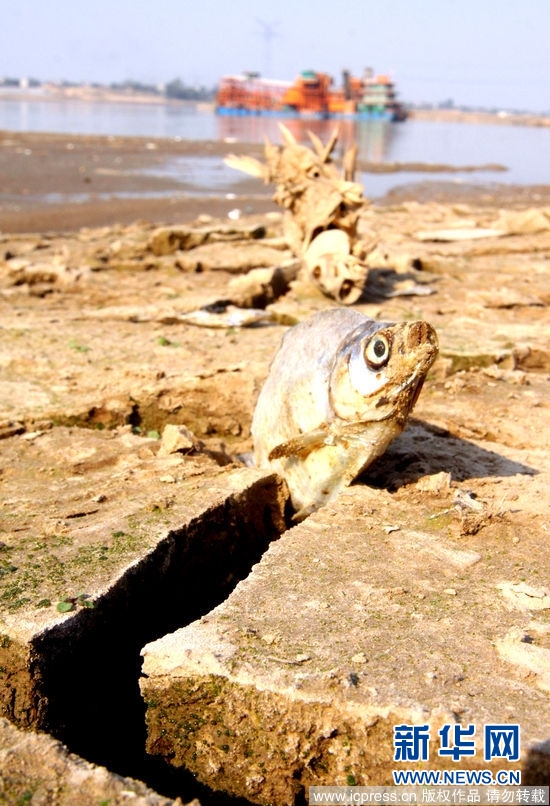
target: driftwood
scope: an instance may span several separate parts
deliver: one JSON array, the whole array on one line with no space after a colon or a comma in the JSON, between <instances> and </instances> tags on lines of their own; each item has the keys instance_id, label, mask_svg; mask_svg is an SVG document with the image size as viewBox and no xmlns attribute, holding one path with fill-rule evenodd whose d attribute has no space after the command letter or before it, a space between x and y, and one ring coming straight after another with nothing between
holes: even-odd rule
<instances>
[{"instance_id":1,"label":"driftwood","mask_svg":"<svg viewBox=\"0 0 550 806\"><path fill-rule=\"evenodd\" d=\"M314 149L298 144L289 130L280 123L284 146L277 146L266 140L265 150L266 160L265 164L251 157L230 155L224 160L229 166L274 184L276 188L273 198L285 210L284 233L290 248L303 262L304 274L326 294L345 304L350 304L358 299L365 285L368 269L361 261L364 256L364 247L359 240L357 228L360 214L367 204L361 185L353 181L355 173L356 147L349 148L343 160L343 173L339 172L330 157L339 137L337 128L326 145L313 133L308 132Z\"/></svg>"}]
</instances>

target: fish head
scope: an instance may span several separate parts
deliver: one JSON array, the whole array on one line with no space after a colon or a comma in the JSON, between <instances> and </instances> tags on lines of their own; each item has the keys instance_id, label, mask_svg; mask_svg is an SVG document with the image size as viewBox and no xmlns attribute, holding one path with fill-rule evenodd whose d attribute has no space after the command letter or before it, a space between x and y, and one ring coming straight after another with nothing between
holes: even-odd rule
<instances>
[{"instance_id":1,"label":"fish head","mask_svg":"<svg viewBox=\"0 0 550 806\"><path fill-rule=\"evenodd\" d=\"M417 400L428 371L436 359L438 352L438 339L434 328L426 321L418 321L398 323L380 323L369 320L352 331L344 340L337 351L331 370L329 391L330 403L336 418L347 423L365 423L391 420L402 427Z\"/></svg>"},{"instance_id":2,"label":"fish head","mask_svg":"<svg viewBox=\"0 0 550 806\"><path fill-rule=\"evenodd\" d=\"M355 303L362 294L366 279L367 269L357 270L358 263L351 256L343 257L339 255L324 254L318 257L314 264L310 268L309 274L313 283L317 285L325 295L337 300L342 304L349 305Z\"/></svg>"}]
</instances>

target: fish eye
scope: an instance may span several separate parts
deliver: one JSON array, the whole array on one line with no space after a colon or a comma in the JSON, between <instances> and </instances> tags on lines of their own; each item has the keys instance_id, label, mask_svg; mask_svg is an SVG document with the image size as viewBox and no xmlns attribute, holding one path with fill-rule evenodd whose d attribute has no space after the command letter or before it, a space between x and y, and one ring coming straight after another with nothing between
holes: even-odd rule
<instances>
[{"instance_id":1,"label":"fish eye","mask_svg":"<svg viewBox=\"0 0 550 806\"><path fill-rule=\"evenodd\" d=\"M372 369L379 369L387 363L390 355L390 345L387 337L381 334L376 334L370 339L365 348L364 354L367 365Z\"/></svg>"}]
</instances>

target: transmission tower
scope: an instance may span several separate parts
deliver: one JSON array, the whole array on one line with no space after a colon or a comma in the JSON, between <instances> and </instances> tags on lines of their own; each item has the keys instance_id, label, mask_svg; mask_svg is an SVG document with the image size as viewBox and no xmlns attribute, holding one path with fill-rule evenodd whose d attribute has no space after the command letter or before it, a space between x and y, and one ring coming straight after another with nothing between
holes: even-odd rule
<instances>
[{"instance_id":1,"label":"transmission tower","mask_svg":"<svg viewBox=\"0 0 550 806\"><path fill-rule=\"evenodd\" d=\"M272 49L271 47L273 39L281 35L275 30L280 23L274 22L269 23L259 19L256 20L262 29L262 34L264 41L265 50L264 55L264 77L271 77L271 73L272 65L271 61Z\"/></svg>"}]
</instances>

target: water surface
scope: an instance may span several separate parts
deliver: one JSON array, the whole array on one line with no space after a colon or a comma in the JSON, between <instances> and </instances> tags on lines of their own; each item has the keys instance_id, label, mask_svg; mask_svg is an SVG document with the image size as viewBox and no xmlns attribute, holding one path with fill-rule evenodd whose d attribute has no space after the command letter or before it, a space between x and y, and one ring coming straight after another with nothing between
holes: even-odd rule
<instances>
[{"instance_id":1,"label":"water surface","mask_svg":"<svg viewBox=\"0 0 550 806\"><path fill-rule=\"evenodd\" d=\"M499 164L507 167L506 172L483 171L454 173L418 173L410 171L383 175L369 173L361 176L369 196L378 196L397 184L436 179L459 182L530 184L550 184L550 129L522 126L430 122L410 120L400 124L377 121L341 121L337 157L352 142L357 142L359 159L372 162L435 163L460 167ZM168 104L87 102L74 100L52 101L0 98L0 129L14 131L158 137L198 140L225 140L230 145L232 141L263 142L266 136L275 142L282 142L280 129L274 118L216 116L213 111L203 111L190 106ZM176 179L184 174L188 182L190 171L202 186L222 190L234 180L234 173L224 168L215 170L208 159L182 159L169 160L164 168ZM326 143L336 125L335 121L291 120L283 121L299 142L309 142L307 132L309 128Z\"/></svg>"}]
</instances>

